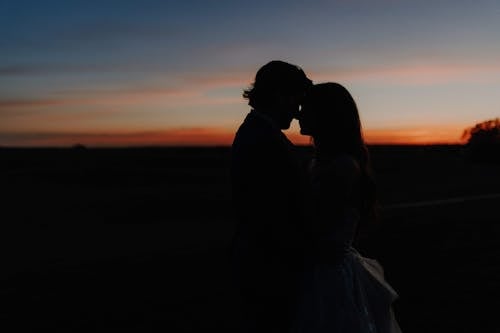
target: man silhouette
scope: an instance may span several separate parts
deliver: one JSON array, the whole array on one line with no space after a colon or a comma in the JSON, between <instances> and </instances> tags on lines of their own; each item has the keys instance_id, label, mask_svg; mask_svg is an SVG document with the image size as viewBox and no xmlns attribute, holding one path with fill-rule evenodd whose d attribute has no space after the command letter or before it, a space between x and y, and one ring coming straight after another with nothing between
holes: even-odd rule
<instances>
[{"instance_id":1,"label":"man silhouette","mask_svg":"<svg viewBox=\"0 0 500 333\"><path fill-rule=\"evenodd\" d=\"M289 128L292 120L297 114L304 94L313 83L298 66L275 59L261 67L256 74L254 84L242 94L247 99L251 109L237 131L232 146L232 191L234 207L238 224L233 242L232 253L233 265L242 303L242 332L286 332L289 324L290 311L294 304L294 290L301 267L303 253L306 240L301 209L302 182L304 178L292 144L282 131Z\"/></svg>"}]
</instances>

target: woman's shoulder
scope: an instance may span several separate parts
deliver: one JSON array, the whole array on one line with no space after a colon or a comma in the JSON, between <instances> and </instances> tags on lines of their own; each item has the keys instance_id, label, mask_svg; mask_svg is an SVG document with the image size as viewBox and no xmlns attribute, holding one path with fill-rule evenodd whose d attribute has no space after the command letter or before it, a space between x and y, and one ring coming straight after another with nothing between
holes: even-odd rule
<instances>
[{"instance_id":1,"label":"woman's shoulder","mask_svg":"<svg viewBox=\"0 0 500 333\"><path fill-rule=\"evenodd\" d=\"M310 175L310 184L314 195L318 195L322 198L326 198L331 203L341 204L351 200L355 194L359 192L359 186L361 179L361 173L359 164L355 157L345 154L332 156L322 156L314 160Z\"/></svg>"},{"instance_id":2,"label":"woman's shoulder","mask_svg":"<svg viewBox=\"0 0 500 333\"><path fill-rule=\"evenodd\" d=\"M353 156L349 154L341 154L332 158L330 164L331 162L332 167L347 171L359 171L360 169L358 160Z\"/></svg>"}]
</instances>

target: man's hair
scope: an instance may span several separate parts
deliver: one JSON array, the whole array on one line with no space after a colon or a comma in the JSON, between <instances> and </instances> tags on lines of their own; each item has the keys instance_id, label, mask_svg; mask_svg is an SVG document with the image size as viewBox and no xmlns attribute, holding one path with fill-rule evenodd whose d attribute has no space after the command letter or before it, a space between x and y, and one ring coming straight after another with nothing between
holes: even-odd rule
<instances>
[{"instance_id":1,"label":"man's hair","mask_svg":"<svg viewBox=\"0 0 500 333\"><path fill-rule=\"evenodd\" d=\"M312 85L312 81L308 78L300 67L280 60L273 60L264 65L257 71L254 82L249 88L244 90L243 97L248 100L248 104L254 108L258 108L262 106L269 105L275 97L276 93L293 95L305 92Z\"/></svg>"}]
</instances>

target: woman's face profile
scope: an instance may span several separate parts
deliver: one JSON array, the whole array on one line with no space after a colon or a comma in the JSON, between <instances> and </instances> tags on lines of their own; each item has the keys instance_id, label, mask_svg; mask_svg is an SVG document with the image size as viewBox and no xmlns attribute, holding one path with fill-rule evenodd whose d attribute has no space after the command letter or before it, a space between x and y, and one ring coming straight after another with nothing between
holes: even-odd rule
<instances>
[{"instance_id":1,"label":"woman's face profile","mask_svg":"<svg viewBox=\"0 0 500 333\"><path fill-rule=\"evenodd\" d=\"M303 135L312 135L313 133L315 120L314 119L312 109L312 105L306 101L304 101L298 114L297 118L299 122L300 129L300 133Z\"/></svg>"}]
</instances>

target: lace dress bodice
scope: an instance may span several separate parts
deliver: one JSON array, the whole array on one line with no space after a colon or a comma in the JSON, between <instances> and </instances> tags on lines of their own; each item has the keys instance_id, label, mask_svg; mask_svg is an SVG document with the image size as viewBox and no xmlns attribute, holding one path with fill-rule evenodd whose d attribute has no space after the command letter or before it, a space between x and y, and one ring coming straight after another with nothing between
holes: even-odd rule
<instances>
[{"instance_id":1,"label":"lace dress bodice","mask_svg":"<svg viewBox=\"0 0 500 333\"><path fill-rule=\"evenodd\" d=\"M352 246L360 218L360 173L358 164L354 159L346 155L320 160L314 158L309 165L310 185L310 200L311 224L316 251L322 259L329 256L337 258L347 252Z\"/></svg>"}]
</instances>

